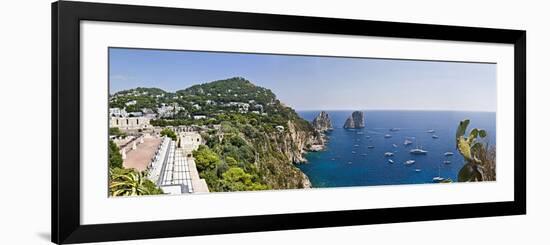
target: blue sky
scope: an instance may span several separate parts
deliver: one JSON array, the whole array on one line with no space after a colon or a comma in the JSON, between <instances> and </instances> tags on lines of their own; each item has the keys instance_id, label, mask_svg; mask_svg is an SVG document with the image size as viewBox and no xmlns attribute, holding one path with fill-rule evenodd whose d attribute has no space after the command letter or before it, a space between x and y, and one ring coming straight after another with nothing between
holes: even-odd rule
<instances>
[{"instance_id":1,"label":"blue sky","mask_svg":"<svg viewBox=\"0 0 550 245\"><path fill-rule=\"evenodd\" d=\"M297 110L449 110L476 111L496 111L496 64L399 60L325 57L205 52L110 48L110 93L137 87L156 87L172 92L196 84L233 77L244 77L257 85L271 89L281 101Z\"/></svg>"}]
</instances>

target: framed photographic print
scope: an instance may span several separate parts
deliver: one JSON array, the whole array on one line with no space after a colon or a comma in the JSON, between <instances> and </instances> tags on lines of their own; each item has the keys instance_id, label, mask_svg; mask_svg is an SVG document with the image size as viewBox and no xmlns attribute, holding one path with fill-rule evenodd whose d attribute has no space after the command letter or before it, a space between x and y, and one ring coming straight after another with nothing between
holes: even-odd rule
<instances>
[{"instance_id":1,"label":"framed photographic print","mask_svg":"<svg viewBox=\"0 0 550 245\"><path fill-rule=\"evenodd\" d=\"M60 1L52 4L52 242L72 243L386 223L526 214L525 120L526 31L311 17Z\"/></svg>"}]
</instances>

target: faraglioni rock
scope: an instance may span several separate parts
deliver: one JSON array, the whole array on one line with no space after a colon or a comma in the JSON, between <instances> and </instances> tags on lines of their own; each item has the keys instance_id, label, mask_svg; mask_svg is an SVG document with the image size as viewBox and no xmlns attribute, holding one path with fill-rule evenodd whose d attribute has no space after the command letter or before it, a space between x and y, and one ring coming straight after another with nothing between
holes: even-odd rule
<instances>
[{"instance_id":1,"label":"faraglioni rock","mask_svg":"<svg viewBox=\"0 0 550 245\"><path fill-rule=\"evenodd\" d=\"M363 128L365 127L364 113L361 111L354 111L350 117L348 117L344 125L344 128L348 129L352 129Z\"/></svg>"},{"instance_id":2,"label":"faraglioni rock","mask_svg":"<svg viewBox=\"0 0 550 245\"><path fill-rule=\"evenodd\" d=\"M329 115L325 111L321 111L319 115L317 117L316 116L312 122L312 126L313 126L315 130L322 132L329 131L327 130L332 130L333 128Z\"/></svg>"}]
</instances>

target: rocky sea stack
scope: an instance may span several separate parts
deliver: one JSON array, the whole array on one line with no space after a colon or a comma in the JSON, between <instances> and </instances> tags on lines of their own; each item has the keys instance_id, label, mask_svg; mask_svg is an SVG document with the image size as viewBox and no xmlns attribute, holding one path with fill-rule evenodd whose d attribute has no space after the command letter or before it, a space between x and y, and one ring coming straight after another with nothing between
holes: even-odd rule
<instances>
[{"instance_id":1,"label":"rocky sea stack","mask_svg":"<svg viewBox=\"0 0 550 245\"><path fill-rule=\"evenodd\" d=\"M365 126L364 113L361 111L354 111L350 117L348 117L344 125L344 128L349 129L353 129L364 128Z\"/></svg>"},{"instance_id":2,"label":"rocky sea stack","mask_svg":"<svg viewBox=\"0 0 550 245\"><path fill-rule=\"evenodd\" d=\"M313 126L315 130L322 132L329 131L327 130L332 130L333 128L329 115L325 111L321 111L319 115L312 121L312 126Z\"/></svg>"}]
</instances>

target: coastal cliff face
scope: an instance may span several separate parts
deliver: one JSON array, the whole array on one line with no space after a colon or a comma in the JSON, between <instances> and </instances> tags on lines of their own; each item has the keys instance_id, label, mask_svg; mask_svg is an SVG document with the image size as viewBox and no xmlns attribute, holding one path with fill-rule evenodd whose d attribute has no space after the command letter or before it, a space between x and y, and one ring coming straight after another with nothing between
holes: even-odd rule
<instances>
[{"instance_id":1,"label":"coastal cliff face","mask_svg":"<svg viewBox=\"0 0 550 245\"><path fill-rule=\"evenodd\" d=\"M348 117L344 125L344 128L348 129L352 129L363 128L365 127L364 113L360 111L354 111L350 117Z\"/></svg>"},{"instance_id":2,"label":"coastal cliff face","mask_svg":"<svg viewBox=\"0 0 550 245\"><path fill-rule=\"evenodd\" d=\"M289 120L285 126L287 127L281 132L266 133L261 137L253 139L257 147L255 147L259 154L259 158L256 162L264 176L264 181L274 189L284 189L311 188L311 183L307 176L297 168L294 164L307 162L304 155L313 145L322 143L323 141L320 137L307 122Z\"/></svg>"},{"instance_id":3,"label":"coastal cliff face","mask_svg":"<svg viewBox=\"0 0 550 245\"><path fill-rule=\"evenodd\" d=\"M330 130L334 129L333 128L329 115L325 111L321 111L319 115L313 119L315 120L312 121L312 125L315 130L323 132Z\"/></svg>"}]
</instances>

